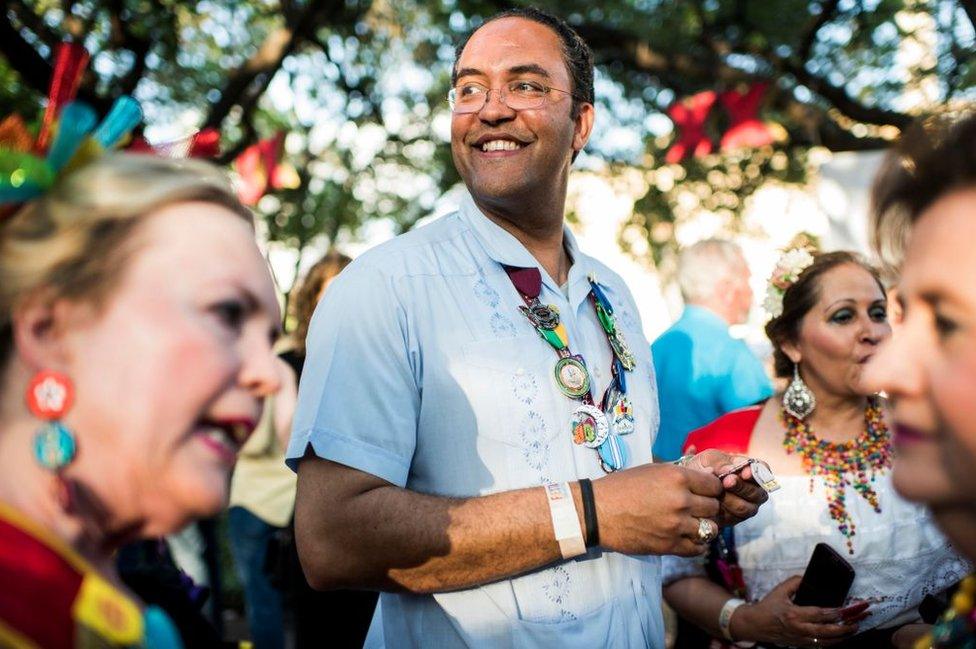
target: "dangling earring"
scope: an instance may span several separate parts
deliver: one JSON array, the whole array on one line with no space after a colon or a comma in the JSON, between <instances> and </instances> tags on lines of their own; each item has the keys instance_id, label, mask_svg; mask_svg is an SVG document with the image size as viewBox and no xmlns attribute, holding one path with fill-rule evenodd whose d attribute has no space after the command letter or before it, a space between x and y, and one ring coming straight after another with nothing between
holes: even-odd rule
<instances>
[{"instance_id":1,"label":"dangling earring","mask_svg":"<svg viewBox=\"0 0 976 649\"><path fill-rule=\"evenodd\" d=\"M794 376L791 382L783 394L782 403L786 412L797 419L802 421L812 413L816 406L816 399L814 394L804 382L799 374L799 363L794 363Z\"/></svg>"},{"instance_id":2,"label":"dangling earring","mask_svg":"<svg viewBox=\"0 0 976 649\"><path fill-rule=\"evenodd\" d=\"M35 434L33 448L35 460L44 468L57 473L72 462L76 455L77 447L74 435L61 420L73 404L74 390L71 380L61 373L44 370L34 375L27 388L26 399L28 408L34 416L46 422Z\"/></svg>"}]
</instances>

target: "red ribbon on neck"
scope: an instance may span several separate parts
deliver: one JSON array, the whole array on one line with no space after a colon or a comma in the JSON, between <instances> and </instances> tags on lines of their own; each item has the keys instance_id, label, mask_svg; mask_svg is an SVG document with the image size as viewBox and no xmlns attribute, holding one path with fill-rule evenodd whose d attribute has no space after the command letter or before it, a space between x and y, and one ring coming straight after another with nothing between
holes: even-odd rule
<instances>
[{"instance_id":1,"label":"red ribbon on neck","mask_svg":"<svg viewBox=\"0 0 976 649\"><path fill-rule=\"evenodd\" d=\"M529 298L536 298L540 295L542 282L540 270L534 267L528 268L523 268L508 266L503 266L513 284L520 293Z\"/></svg>"}]
</instances>

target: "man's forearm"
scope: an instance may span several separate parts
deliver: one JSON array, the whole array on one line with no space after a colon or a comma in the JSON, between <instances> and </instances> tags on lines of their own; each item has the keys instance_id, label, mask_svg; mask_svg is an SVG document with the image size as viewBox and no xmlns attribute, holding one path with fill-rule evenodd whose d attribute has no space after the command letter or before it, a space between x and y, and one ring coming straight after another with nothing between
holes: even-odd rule
<instances>
[{"instance_id":1,"label":"man's forearm","mask_svg":"<svg viewBox=\"0 0 976 649\"><path fill-rule=\"evenodd\" d=\"M300 480L296 511L296 527L302 563L311 584L321 588L352 587L425 593L462 589L519 574L562 559L555 539L545 490L539 487L470 498L446 498L417 493L383 483L337 501L336 495L302 493L304 486L318 491L317 482ZM352 477L344 474L354 470L329 463L330 484ZM571 483L578 514L582 511L577 483Z\"/></svg>"}]
</instances>

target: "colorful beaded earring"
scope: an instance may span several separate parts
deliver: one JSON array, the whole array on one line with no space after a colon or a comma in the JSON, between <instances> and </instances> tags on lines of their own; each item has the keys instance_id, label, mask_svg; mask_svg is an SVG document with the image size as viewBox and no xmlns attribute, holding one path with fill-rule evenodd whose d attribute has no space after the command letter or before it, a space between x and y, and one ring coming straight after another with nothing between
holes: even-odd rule
<instances>
[{"instance_id":1,"label":"colorful beaded earring","mask_svg":"<svg viewBox=\"0 0 976 649\"><path fill-rule=\"evenodd\" d=\"M26 399L28 408L34 416L46 422L35 434L33 448L35 459L41 466L53 472L58 472L72 462L76 454L77 447L74 435L61 420L73 404L74 390L71 380L63 374L43 369L35 375L27 386Z\"/></svg>"}]
</instances>

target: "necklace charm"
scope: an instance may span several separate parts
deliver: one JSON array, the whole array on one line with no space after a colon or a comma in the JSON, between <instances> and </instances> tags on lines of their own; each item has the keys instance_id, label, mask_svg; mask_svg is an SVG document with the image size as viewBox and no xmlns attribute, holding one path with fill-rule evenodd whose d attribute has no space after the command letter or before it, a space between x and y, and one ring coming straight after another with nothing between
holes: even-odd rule
<instances>
[{"instance_id":1,"label":"necklace charm","mask_svg":"<svg viewBox=\"0 0 976 649\"><path fill-rule=\"evenodd\" d=\"M591 448L599 448L609 436L609 425L606 414L595 406L588 404L581 404L573 413L571 423L574 443Z\"/></svg>"},{"instance_id":2,"label":"necklace charm","mask_svg":"<svg viewBox=\"0 0 976 649\"><path fill-rule=\"evenodd\" d=\"M780 412L786 431L783 443L788 455L796 454L800 456L804 470L811 476L810 487L812 491L814 476L821 476L826 486L829 514L846 540L849 553L853 554L852 538L856 533L856 527L845 505L847 487L851 487L867 501L877 512L881 512L878 496L872 485L878 473L882 473L891 467L891 441L880 405L875 398L870 398L864 412L865 430L854 439L843 443L835 443L820 439L812 432L808 425L785 409Z\"/></svg>"},{"instance_id":3,"label":"necklace charm","mask_svg":"<svg viewBox=\"0 0 976 649\"><path fill-rule=\"evenodd\" d=\"M620 331L615 331L612 335L608 335L608 340L613 351L616 357L627 371L632 371L636 366L636 360Z\"/></svg>"},{"instance_id":4,"label":"necklace charm","mask_svg":"<svg viewBox=\"0 0 976 649\"><path fill-rule=\"evenodd\" d=\"M536 298L529 307L519 305L519 308L527 318L535 327L549 330L553 330L560 324L560 318L558 310L552 305L541 304Z\"/></svg>"},{"instance_id":5,"label":"necklace charm","mask_svg":"<svg viewBox=\"0 0 976 649\"><path fill-rule=\"evenodd\" d=\"M567 396L574 399L581 399L590 392L590 379L588 371L579 356L564 356L557 361L554 372L559 389Z\"/></svg>"},{"instance_id":6,"label":"necklace charm","mask_svg":"<svg viewBox=\"0 0 976 649\"><path fill-rule=\"evenodd\" d=\"M611 384L606 393L604 404L604 409L607 413L610 423L612 432L618 435L627 435L633 433L635 428L633 408L630 399L622 392L615 385Z\"/></svg>"}]
</instances>

